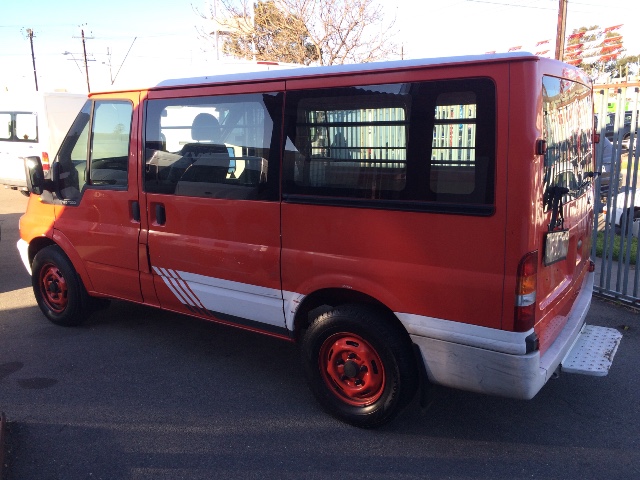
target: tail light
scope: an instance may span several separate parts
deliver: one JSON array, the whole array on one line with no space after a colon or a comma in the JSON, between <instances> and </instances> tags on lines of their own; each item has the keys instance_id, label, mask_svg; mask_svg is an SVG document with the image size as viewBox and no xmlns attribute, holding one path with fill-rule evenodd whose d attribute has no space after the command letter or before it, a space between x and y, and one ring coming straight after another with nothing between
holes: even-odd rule
<instances>
[{"instance_id":1,"label":"tail light","mask_svg":"<svg viewBox=\"0 0 640 480\"><path fill-rule=\"evenodd\" d=\"M49 157L48 152L42 152L42 156L41 161L43 169L44 172L48 172L50 169Z\"/></svg>"},{"instance_id":2,"label":"tail light","mask_svg":"<svg viewBox=\"0 0 640 480\"><path fill-rule=\"evenodd\" d=\"M518 267L516 283L516 291L514 321L514 331L519 332L526 332L535 326L536 297L538 252L534 251L525 255L521 260Z\"/></svg>"}]
</instances>

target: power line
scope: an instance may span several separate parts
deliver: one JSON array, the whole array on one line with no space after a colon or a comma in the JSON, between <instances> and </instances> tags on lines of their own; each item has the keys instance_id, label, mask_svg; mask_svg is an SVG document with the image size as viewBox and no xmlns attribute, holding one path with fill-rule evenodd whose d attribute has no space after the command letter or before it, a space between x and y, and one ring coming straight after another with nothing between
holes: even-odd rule
<instances>
[{"instance_id":1,"label":"power line","mask_svg":"<svg viewBox=\"0 0 640 480\"><path fill-rule=\"evenodd\" d=\"M485 0L464 0L468 2L487 4L502 7L527 8L531 9L544 10L556 11L558 7L554 6L547 7L530 5L508 3L500 2L496 2ZM571 1L571 6L576 5L592 7L606 7L606 4L591 4ZM579 12L584 13L590 13L583 10L579 10Z\"/></svg>"},{"instance_id":2,"label":"power line","mask_svg":"<svg viewBox=\"0 0 640 480\"><path fill-rule=\"evenodd\" d=\"M468 2L488 4L499 6L510 7L529 8L533 9L548 10L557 10L557 8L545 7L541 7L530 5L512 4L499 2L495 2L483 0L465 0Z\"/></svg>"}]
</instances>

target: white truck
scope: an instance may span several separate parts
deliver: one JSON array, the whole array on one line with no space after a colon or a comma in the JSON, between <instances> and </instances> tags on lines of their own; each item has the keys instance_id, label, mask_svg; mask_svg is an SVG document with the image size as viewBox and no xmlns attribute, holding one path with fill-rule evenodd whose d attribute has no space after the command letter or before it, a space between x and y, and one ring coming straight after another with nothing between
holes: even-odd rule
<instances>
[{"instance_id":1,"label":"white truck","mask_svg":"<svg viewBox=\"0 0 640 480\"><path fill-rule=\"evenodd\" d=\"M79 111L87 99L87 95L58 92L39 92L27 93L1 92L0 97L0 184L28 195L25 170L22 157L39 156L44 163L56 155L61 142Z\"/></svg>"}]
</instances>

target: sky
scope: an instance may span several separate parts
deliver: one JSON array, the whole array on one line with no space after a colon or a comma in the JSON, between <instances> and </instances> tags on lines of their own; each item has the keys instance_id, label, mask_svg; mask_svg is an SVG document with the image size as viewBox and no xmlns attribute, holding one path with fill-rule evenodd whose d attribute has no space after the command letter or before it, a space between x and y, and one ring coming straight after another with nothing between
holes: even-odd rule
<instances>
[{"instance_id":1,"label":"sky","mask_svg":"<svg viewBox=\"0 0 640 480\"><path fill-rule=\"evenodd\" d=\"M161 80L211 74L228 67L217 61L213 42L204 40L201 34L212 30L212 22L201 17L197 12L210 13L209 3L204 0L110 0L106 2L79 0L28 0L24 3L4 0L0 5L0 90L17 91L35 91L34 69L27 29L32 29L37 79L40 92L61 89L74 92L86 92L88 88L83 58L82 31L85 35L90 91L100 91L135 86L141 87L155 85ZM383 6L387 19L395 18L398 33L394 40L402 46L404 58L424 58L487 53L491 51L504 52L515 46L534 53L541 50L535 44L549 39L548 48L554 53L559 0L376 0ZM640 55L640 4L635 0L568 0L567 33L579 27L597 25L603 28L622 24L620 31L628 54Z\"/></svg>"}]
</instances>

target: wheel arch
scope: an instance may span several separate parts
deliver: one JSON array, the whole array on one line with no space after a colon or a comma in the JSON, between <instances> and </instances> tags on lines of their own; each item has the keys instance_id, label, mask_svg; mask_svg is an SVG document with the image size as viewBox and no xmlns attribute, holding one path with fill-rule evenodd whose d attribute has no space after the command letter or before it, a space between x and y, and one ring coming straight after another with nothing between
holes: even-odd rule
<instances>
[{"instance_id":1,"label":"wheel arch","mask_svg":"<svg viewBox=\"0 0 640 480\"><path fill-rule=\"evenodd\" d=\"M293 328L293 333L294 339L298 342L311 322L320 315L338 306L348 304L355 304L364 305L377 310L384 314L385 318L408 337L410 337L406 329L394 312L385 304L377 299L365 293L356 290L343 288L324 288L305 296L299 305L294 315Z\"/></svg>"},{"instance_id":2,"label":"wheel arch","mask_svg":"<svg viewBox=\"0 0 640 480\"><path fill-rule=\"evenodd\" d=\"M54 241L48 237L37 237L32 240L29 244L28 249L28 257L29 265L31 266L36 255L40 251L44 248L53 245L57 245Z\"/></svg>"},{"instance_id":3,"label":"wheel arch","mask_svg":"<svg viewBox=\"0 0 640 480\"><path fill-rule=\"evenodd\" d=\"M57 246L69 260L83 283L85 288L88 292L93 291L92 284L79 256L77 253L69 253L76 251L69 247L70 245L68 241L65 243L66 237L62 237L63 241L59 241L61 238L52 238L44 236L32 239L28 248L28 255L29 265L33 265L33 261L38 252L49 246Z\"/></svg>"}]
</instances>

